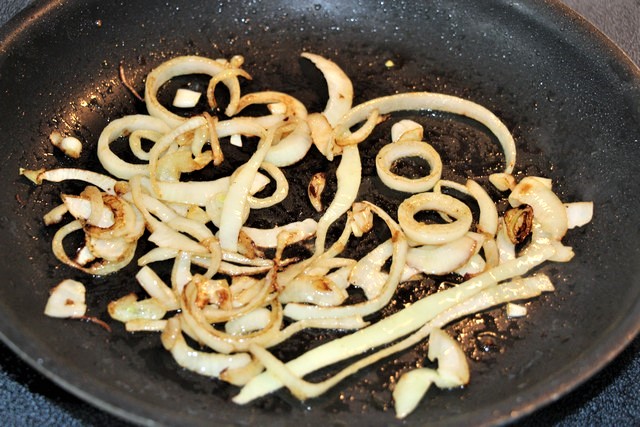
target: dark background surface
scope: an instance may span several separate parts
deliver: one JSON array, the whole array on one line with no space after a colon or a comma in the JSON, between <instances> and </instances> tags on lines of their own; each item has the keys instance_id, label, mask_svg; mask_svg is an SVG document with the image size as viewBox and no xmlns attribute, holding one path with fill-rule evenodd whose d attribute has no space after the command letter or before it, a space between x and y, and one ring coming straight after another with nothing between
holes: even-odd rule
<instances>
[{"instance_id":1,"label":"dark background surface","mask_svg":"<svg viewBox=\"0 0 640 427\"><path fill-rule=\"evenodd\" d=\"M627 349L602 371L586 383L572 392L517 423L524 426L543 425L574 426L581 425L640 425L640 380L640 339L636 338ZM127 425L121 421L94 408L64 391L23 362L8 349L0 343L0 425L73 425L78 426ZM584 16L609 37L638 64L640 64L640 0L567 0L563 2ZM0 2L0 18L11 16L30 2L23 1Z\"/></svg>"}]
</instances>

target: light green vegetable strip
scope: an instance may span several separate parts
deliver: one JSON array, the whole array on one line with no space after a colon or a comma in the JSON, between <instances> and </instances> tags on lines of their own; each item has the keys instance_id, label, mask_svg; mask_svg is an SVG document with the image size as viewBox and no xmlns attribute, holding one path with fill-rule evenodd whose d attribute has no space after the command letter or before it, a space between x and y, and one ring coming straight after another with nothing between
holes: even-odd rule
<instances>
[{"instance_id":1,"label":"light green vegetable strip","mask_svg":"<svg viewBox=\"0 0 640 427\"><path fill-rule=\"evenodd\" d=\"M533 246L526 255L497 266L453 288L433 294L368 327L346 336L329 342L313 349L286 364L288 369L300 377L337 362L362 353L411 333L424 325L443 311L459 303L492 285L516 276L522 275L543 262L554 254L554 248L546 246ZM236 404L243 404L281 388L283 383L268 372L264 372L247 383L233 400Z\"/></svg>"}]
</instances>

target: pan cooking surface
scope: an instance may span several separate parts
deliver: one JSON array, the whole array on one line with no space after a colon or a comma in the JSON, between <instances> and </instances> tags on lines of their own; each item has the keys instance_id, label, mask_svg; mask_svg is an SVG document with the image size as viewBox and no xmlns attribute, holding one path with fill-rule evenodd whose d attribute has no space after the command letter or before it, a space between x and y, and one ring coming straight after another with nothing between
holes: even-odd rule
<instances>
[{"instance_id":1,"label":"pan cooking surface","mask_svg":"<svg viewBox=\"0 0 640 427\"><path fill-rule=\"evenodd\" d=\"M40 218L58 199L60 190L73 191L73 185L34 187L17 175L18 167L69 166L76 165L51 149L46 137L54 129L75 134L88 143L80 164L93 165L91 148L107 121L143 109L118 81L118 66L122 64L130 81L141 91L145 74L159 62L180 54L200 54L212 57L246 56L245 69L255 78L243 91L273 89L295 94L313 111L320 111L327 96L323 81L310 65L298 59L301 51L312 51L336 61L353 80L357 103L378 96L413 90L430 90L466 97L494 111L514 133L519 151L517 173L551 176L565 201L594 200L596 207L594 220L587 228L570 231L566 241L578 254L570 264L548 266L558 291L530 303L528 317L507 322L497 309L450 327L473 337L464 343L471 360L472 381L464 390L430 392L407 423L460 424L498 422L530 411L579 383L613 357L637 331L640 319L638 273L637 183L640 130L640 76L620 54L561 8L535 1L478 3L469 1L397 2L253 2L249 4L202 2L87 2L39 2L30 12L4 29L0 65L0 124L3 186L0 231L4 246L0 273L6 280L0 288L0 331L15 350L57 382L96 405L135 422L189 424L275 422L290 424L394 424L388 386L394 371L407 365L424 347L376 365L329 392L326 396L301 404L284 391L242 408L229 402L238 389L181 370L162 348L157 335L127 334L114 321L112 334L94 325L46 318L42 313L50 287L68 276L87 283L89 312L108 321L106 302L133 289L134 265L116 276L91 280L58 264L48 248L54 230L43 227ZM448 158L448 178L472 174L481 178L501 166L501 155L488 139L477 147L471 141L487 136L479 126L442 115L420 115L432 143ZM385 198L373 184L363 189L375 198ZM419 291L402 289L398 299L411 299ZM300 353L298 338L282 354ZM382 128L375 136L380 141L389 134ZM309 334L308 340L323 340L323 336ZM290 205L280 213L291 215Z\"/></svg>"}]
</instances>

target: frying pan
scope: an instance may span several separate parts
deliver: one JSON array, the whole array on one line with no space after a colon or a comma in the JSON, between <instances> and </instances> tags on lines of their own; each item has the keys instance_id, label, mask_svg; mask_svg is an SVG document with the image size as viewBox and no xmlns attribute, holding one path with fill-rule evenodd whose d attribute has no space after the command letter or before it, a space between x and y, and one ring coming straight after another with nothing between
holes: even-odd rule
<instances>
[{"instance_id":1,"label":"frying pan","mask_svg":"<svg viewBox=\"0 0 640 427\"><path fill-rule=\"evenodd\" d=\"M256 91L267 87L294 93L315 108L322 106L322 86L297 58L299 52L309 50L336 60L353 79L358 101L398 91L424 89L464 96L491 108L513 131L521 151L518 171L544 173L554 179L564 200L593 200L597 211L590 226L570 233L567 243L576 249L576 259L569 264L545 268L556 282L558 292L530 303L530 314L509 327L509 337L472 363L472 383L463 390L431 392L405 424L494 424L521 416L575 387L614 357L637 333L640 326L639 234L636 220L640 145L640 73L609 42L594 35L582 21L555 3L535 1L441 1L425 2L218 2L129 2L101 1L37 2L2 31L0 58L0 133L3 137L0 237L4 243L0 268L0 334L12 349L60 385L101 408L136 423L183 425L274 423L283 424L396 425L383 384L396 360L372 367L321 398L300 405L284 391L243 408L229 403L236 389L183 372L161 350L157 335L127 335L115 324L110 334L92 325L48 319L41 314L51 285L68 276L88 282L89 312L106 319L105 302L130 290L133 268L110 278L89 280L57 264L48 250L52 231L41 226L40 216L55 203L59 189L53 186L34 187L17 176L18 168L72 164L49 148L46 136L54 129L72 132L94 144L101 128L110 120L141 109L119 82L116 69L122 63L131 81L140 88L146 72L163 60L179 54L201 54L216 57L241 53L247 58L246 67L256 78L249 88ZM397 65L390 70L383 66L389 58ZM89 164L88 154L80 161Z\"/></svg>"}]
</instances>

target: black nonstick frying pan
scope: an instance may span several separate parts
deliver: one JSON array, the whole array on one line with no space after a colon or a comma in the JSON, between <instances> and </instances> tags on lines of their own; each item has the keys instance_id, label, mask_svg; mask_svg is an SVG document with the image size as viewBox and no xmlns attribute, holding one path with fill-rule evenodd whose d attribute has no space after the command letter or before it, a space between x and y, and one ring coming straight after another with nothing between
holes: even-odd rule
<instances>
[{"instance_id":1,"label":"black nonstick frying pan","mask_svg":"<svg viewBox=\"0 0 640 427\"><path fill-rule=\"evenodd\" d=\"M576 260L547 270L555 278L558 292L531 303L529 316L510 327L508 339L499 342L472 364L472 383L463 390L431 393L406 424L469 424L498 423L529 412L577 385L614 357L637 332L640 325L639 234L636 220L640 145L640 74L610 43L593 34L585 24L555 3L536 1L495 1L371 2L153 2L39 2L2 30L0 58L0 126L3 182L0 227L3 260L0 266L0 333L17 352L64 387L104 409L135 422L184 425L272 423L285 424L396 424L382 385L388 365L378 365L325 396L301 405L284 392L243 408L228 402L237 390L181 371L161 349L157 336L126 334L114 324L112 334L90 324L49 319L41 314L50 287L64 277L86 278L58 265L48 250L51 233L39 220L59 194L54 186L35 188L16 175L19 166L33 167L71 164L48 147L47 136L53 129L70 130L93 142L107 121L141 108L118 80L118 66L122 63L135 87L142 87L144 75L161 61L179 54L194 53L217 57L242 53L247 59L246 67L256 78L249 89L273 88L295 93L318 107L322 102L322 85L297 58L302 50L314 51L336 60L352 78L360 101L374 96L415 89L439 91L469 98L491 108L512 129L521 150L517 169L551 175L566 200L594 200L597 212L590 226L572 232L567 242L576 248ZM105 304L129 289L132 270L118 276L94 281L88 286L90 312L107 320ZM390 58L397 65L389 70L383 65ZM341 391L354 399L340 399Z\"/></svg>"}]
</instances>

